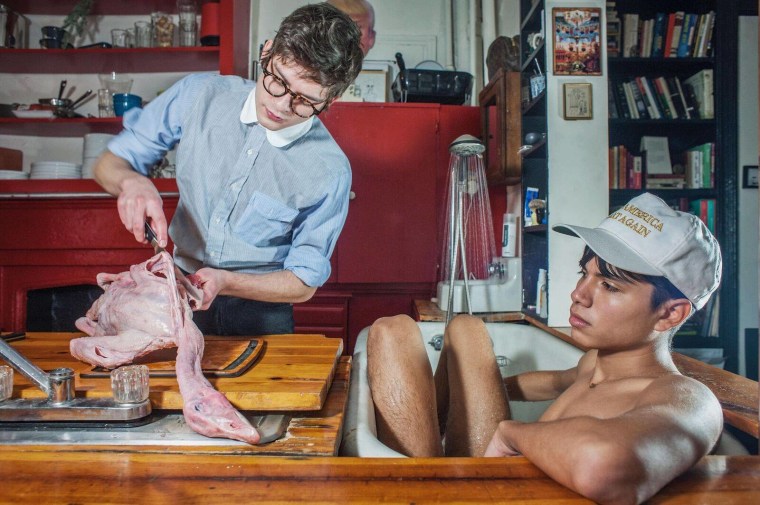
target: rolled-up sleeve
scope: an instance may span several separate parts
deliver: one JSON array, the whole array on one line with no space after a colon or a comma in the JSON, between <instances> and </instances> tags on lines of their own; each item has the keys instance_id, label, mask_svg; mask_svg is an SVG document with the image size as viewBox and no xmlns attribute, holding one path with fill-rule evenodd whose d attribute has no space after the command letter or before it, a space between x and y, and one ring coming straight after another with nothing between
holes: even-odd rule
<instances>
[{"instance_id":1,"label":"rolled-up sleeve","mask_svg":"<svg viewBox=\"0 0 760 505\"><path fill-rule=\"evenodd\" d=\"M126 160L138 172L147 175L151 167L163 157L182 137L182 124L194 102L197 95L207 81L216 74L192 74L180 80L153 100L144 108L132 108L123 115L123 131L109 142L108 149L114 154Z\"/></svg>"},{"instance_id":2,"label":"rolled-up sleeve","mask_svg":"<svg viewBox=\"0 0 760 505\"><path fill-rule=\"evenodd\" d=\"M300 222L294 229L293 242L284 263L284 268L291 271L309 287L318 287L324 284L330 276L331 270L330 259L341 231L344 225L348 211L349 194L351 185L351 172L345 160L345 170L341 171L332 187L332 191L325 194L321 202L313 207L304 211L298 218Z\"/></svg>"}]
</instances>

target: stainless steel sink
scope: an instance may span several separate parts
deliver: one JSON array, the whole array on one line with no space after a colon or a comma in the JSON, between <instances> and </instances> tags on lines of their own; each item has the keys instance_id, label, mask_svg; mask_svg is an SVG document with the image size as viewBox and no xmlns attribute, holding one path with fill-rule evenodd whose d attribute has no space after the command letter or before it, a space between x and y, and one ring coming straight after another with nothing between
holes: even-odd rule
<instances>
[{"instance_id":1,"label":"stainless steel sink","mask_svg":"<svg viewBox=\"0 0 760 505\"><path fill-rule=\"evenodd\" d=\"M196 433L185 423L184 416L180 413L166 413L154 411L146 424L136 425L112 423L105 424L101 427L81 426L71 423L56 425L52 423L0 423L0 444L11 445L47 445L52 444L69 445L73 444L92 445L161 445L184 446L246 446L246 443L223 438L210 438ZM266 443L277 439L286 431L290 421L290 416L277 414L263 416L245 415L261 435L261 443Z\"/></svg>"}]
</instances>

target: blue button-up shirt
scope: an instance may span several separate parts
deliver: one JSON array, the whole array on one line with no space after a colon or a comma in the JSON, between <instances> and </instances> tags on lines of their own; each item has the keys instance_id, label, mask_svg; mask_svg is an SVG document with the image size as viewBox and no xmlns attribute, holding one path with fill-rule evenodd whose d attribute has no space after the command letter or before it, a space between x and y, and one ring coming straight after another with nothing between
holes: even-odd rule
<instances>
[{"instance_id":1,"label":"blue button-up shirt","mask_svg":"<svg viewBox=\"0 0 760 505\"><path fill-rule=\"evenodd\" d=\"M168 232L175 245L175 261L183 269L192 272L204 266L249 273L264 273L289 269L307 285L317 287L325 283L331 273L329 260L347 215L351 176L348 160L319 119L315 118L276 132L267 130L256 121L254 104L255 84L239 77L210 74L194 74L179 81L143 109L131 109L124 116L124 130L108 144L109 150L127 161L138 171L147 175L150 167L178 142L176 170L180 199Z\"/></svg>"}]
</instances>

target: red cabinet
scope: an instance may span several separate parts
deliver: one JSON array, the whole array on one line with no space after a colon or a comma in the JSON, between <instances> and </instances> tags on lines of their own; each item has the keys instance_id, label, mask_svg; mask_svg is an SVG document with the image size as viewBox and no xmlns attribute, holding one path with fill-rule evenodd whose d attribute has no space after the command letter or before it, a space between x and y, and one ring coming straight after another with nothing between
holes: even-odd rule
<instances>
[{"instance_id":1,"label":"red cabinet","mask_svg":"<svg viewBox=\"0 0 760 505\"><path fill-rule=\"evenodd\" d=\"M352 190L354 197L350 204L348 217L337 247L337 283L401 283L430 282L435 277L436 229L436 178L438 130L440 106L411 105L339 104L329 111L323 119L331 133L350 160L353 174Z\"/></svg>"}]
</instances>

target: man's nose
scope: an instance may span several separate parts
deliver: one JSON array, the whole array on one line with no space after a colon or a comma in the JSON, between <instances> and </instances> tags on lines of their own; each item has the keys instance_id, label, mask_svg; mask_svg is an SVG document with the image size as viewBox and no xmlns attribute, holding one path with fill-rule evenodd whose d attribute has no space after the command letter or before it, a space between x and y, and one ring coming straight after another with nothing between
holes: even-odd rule
<instances>
[{"instance_id":1,"label":"man's nose","mask_svg":"<svg viewBox=\"0 0 760 505\"><path fill-rule=\"evenodd\" d=\"M287 92L285 94L279 97L273 97L276 107L279 112L290 112L291 97Z\"/></svg>"},{"instance_id":2,"label":"man's nose","mask_svg":"<svg viewBox=\"0 0 760 505\"><path fill-rule=\"evenodd\" d=\"M571 299L574 303L578 303L587 306L590 304L591 296L588 283L584 282L586 279L580 279L575 288L571 294Z\"/></svg>"}]
</instances>

